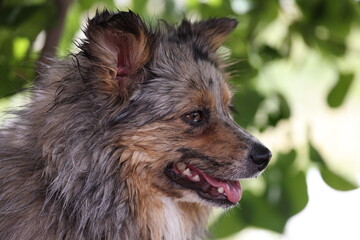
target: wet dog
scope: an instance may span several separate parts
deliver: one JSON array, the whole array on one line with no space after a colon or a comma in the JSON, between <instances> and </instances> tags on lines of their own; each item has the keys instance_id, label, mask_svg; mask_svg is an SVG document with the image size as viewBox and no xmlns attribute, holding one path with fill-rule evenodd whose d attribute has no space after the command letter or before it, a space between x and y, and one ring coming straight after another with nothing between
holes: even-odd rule
<instances>
[{"instance_id":1,"label":"wet dog","mask_svg":"<svg viewBox=\"0 0 360 240\"><path fill-rule=\"evenodd\" d=\"M270 151L234 122L230 114L232 93L229 89L223 59L217 54L217 50L237 25L237 21L229 18L221 18L191 23L185 19L178 27L164 24L156 29L149 28L138 15L132 12L111 13L105 10L89 21L85 31L86 39L79 44L80 52L55 62L41 73L31 89L31 99L29 104L15 113L16 117L8 121L0 132L0 238L9 240L44 239L70 240L98 239L200 239L206 236L206 225L210 208L214 206L227 208L235 205L241 198L242 192L239 179L258 176L265 168L271 157Z\"/></svg>"}]
</instances>

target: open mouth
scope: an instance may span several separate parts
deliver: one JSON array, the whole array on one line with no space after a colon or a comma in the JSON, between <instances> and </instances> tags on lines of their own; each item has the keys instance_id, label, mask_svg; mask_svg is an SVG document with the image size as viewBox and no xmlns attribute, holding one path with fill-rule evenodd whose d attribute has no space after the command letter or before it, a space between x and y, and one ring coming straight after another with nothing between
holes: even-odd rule
<instances>
[{"instance_id":1,"label":"open mouth","mask_svg":"<svg viewBox=\"0 0 360 240\"><path fill-rule=\"evenodd\" d=\"M242 191L241 186L239 181L229 180L221 180L217 178L211 176L205 173L192 165L179 162L180 163L172 164L168 165L165 170L165 174L173 181L182 187L188 189L195 191L201 198L205 199L220 205L234 205L240 200L242 195Z\"/></svg>"}]
</instances>

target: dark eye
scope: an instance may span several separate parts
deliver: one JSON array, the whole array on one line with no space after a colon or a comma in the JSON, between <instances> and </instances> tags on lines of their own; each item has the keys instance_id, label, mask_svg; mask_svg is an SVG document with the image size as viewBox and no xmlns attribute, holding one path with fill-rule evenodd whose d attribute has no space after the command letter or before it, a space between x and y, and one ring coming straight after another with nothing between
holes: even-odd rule
<instances>
[{"instance_id":1,"label":"dark eye","mask_svg":"<svg viewBox=\"0 0 360 240\"><path fill-rule=\"evenodd\" d=\"M204 115L202 111L195 111L188 113L184 115L184 116L186 120L187 121L191 124L198 124L202 122L204 117Z\"/></svg>"}]
</instances>

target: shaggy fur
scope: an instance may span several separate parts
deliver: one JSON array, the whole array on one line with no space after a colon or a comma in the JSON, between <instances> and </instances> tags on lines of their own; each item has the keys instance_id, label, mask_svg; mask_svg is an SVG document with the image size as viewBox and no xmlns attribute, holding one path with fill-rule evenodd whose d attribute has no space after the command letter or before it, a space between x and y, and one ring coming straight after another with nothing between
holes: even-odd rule
<instances>
[{"instance_id":1,"label":"shaggy fur","mask_svg":"<svg viewBox=\"0 0 360 240\"><path fill-rule=\"evenodd\" d=\"M85 31L86 39L80 45L81 52L56 62L39 76L31 90L31 101L26 107L17 111L14 119L8 121L0 132L0 239L13 240L37 239L41 240L150 239L200 239L206 237L205 229L210 207L215 206L229 207L233 205L225 196L207 198L198 194L200 190L182 185L173 165L180 162L193 165L210 176L225 182L258 175L266 166L271 156L270 152L248 133L237 125L230 116L231 94L226 83L227 75L224 71L224 66L216 51L236 25L236 21L228 18L214 19L192 23L185 20L177 27L164 25L155 30L148 28L137 14L130 12L111 13L105 10L90 20Z\"/></svg>"}]
</instances>

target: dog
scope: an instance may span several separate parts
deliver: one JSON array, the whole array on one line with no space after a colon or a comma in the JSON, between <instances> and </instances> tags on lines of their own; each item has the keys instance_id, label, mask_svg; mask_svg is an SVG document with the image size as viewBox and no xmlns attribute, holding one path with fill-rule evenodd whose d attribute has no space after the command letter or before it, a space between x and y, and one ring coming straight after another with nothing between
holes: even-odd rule
<instances>
[{"instance_id":1,"label":"dog","mask_svg":"<svg viewBox=\"0 0 360 240\"><path fill-rule=\"evenodd\" d=\"M0 239L13 240L35 240L162 239L169 240L202 239L209 236L206 230L207 221L211 207L229 208L236 205L243 195L239 179L256 177L264 170L271 158L271 152L254 137L236 124L231 115L231 92L227 82L226 64L217 51L237 25L237 21L230 18L216 18L192 23L185 19L178 27L161 22L157 28L151 28L134 12L112 12L104 10L88 21L84 40L78 42L79 52L54 62L41 72L30 89L30 99L27 105L13 113L15 117L7 120L0 132Z\"/></svg>"}]
</instances>

